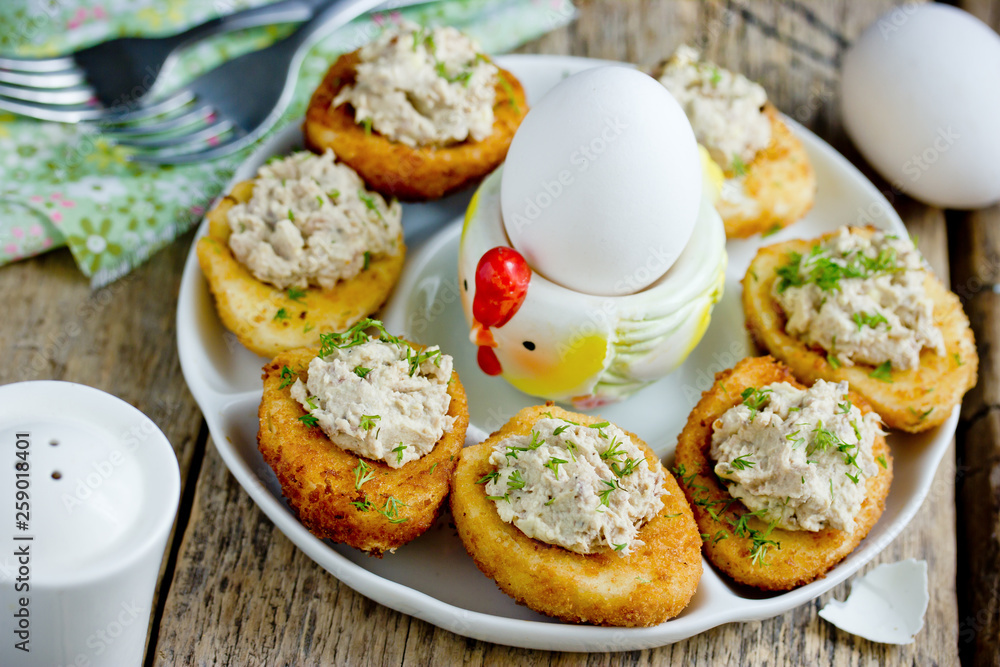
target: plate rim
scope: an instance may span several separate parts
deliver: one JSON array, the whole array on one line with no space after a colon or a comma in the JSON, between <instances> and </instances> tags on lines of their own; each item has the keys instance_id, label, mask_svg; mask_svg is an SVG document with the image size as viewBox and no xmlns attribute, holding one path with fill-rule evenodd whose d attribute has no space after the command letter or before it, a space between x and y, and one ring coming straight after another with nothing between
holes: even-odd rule
<instances>
[{"instance_id":1,"label":"plate rim","mask_svg":"<svg viewBox=\"0 0 1000 667\"><path fill-rule=\"evenodd\" d=\"M683 615L659 625L646 628L603 627L511 618L462 608L392 580L385 579L348 559L311 534L289 511L284 501L273 495L240 454L221 424L224 410L241 401L260 398L261 391L238 391L228 394L217 391L211 381L198 372L198 355L203 355L195 321L195 291L207 288L197 260L195 244L207 231L207 220L201 221L184 266L177 305L177 345L182 374L207 423L214 445L227 467L255 503L290 540L310 558L351 589L383 605L469 638L529 649L588 652L633 650L668 645L729 622L762 620L789 611L816 598L854 574L892 542L916 514L930 490L933 478L954 434L960 407L956 407L929 444L932 465L921 471L913 493L888 532L878 540L854 550L824 578L771 598L744 601L694 621ZM862 188L872 201L883 207L892 227L906 230L897 212L872 183L838 151L794 120L784 117L794 134L833 163L837 172ZM496 57L497 63L508 69L548 67L578 71L603 65L636 65L621 62L562 55L517 54ZM293 122L261 144L239 166L220 197L230 190L245 170L258 163L300 132L299 124ZM416 260L459 222L453 220L424 241L407 261L401 280L416 266ZM704 576L713 570L706 562Z\"/></svg>"}]
</instances>

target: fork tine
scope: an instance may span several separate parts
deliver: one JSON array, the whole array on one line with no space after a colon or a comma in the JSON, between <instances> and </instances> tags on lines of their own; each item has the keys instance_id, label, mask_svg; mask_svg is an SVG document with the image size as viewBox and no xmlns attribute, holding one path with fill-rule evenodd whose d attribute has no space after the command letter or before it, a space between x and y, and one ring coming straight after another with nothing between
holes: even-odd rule
<instances>
[{"instance_id":1,"label":"fork tine","mask_svg":"<svg viewBox=\"0 0 1000 667\"><path fill-rule=\"evenodd\" d=\"M61 105L82 104L94 99L94 90L88 86L79 86L70 88L51 90L4 85L0 84L0 95L10 98L41 104Z\"/></svg>"},{"instance_id":2,"label":"fork tine","mask_svg":"<svg viewBox=\"0 0 1000 667\"><path fill-rule=\"evenodd\" d=\"M75 66L75 60L70 56L64 56L49 58L24 58L9 56L4 56L0 58L0 68L5 69L26 72L40 73L45 72L55 72L70 69Z\"/></svg>"},{"instance_id":3,"label":"fork tine","mask_svg":"<svg viewBox=\"0 0 1000 667\"><path fill-rule=\"evenodd\" d=\"M64 123L75 123L98 119L107 114L106 110L102 108L88 105L68 105L59 107L47 105L43 105L0 97L0 110L40 120Z\"/></svg>"},{"instance_id":4,"label":"fork tine","mask_svg":"<svg viewBox=\"0 0 1000 667\"><path fill-rule=\"evenodd\" d=\"M182 90L162 100L122 111L84 104L55 106L46 104L41 104L0 96L0 110L41 120L65 123L91 122L101 124L101 129L106 132L114 132L116 125L163 115L181 108L195 100L195 95L187 90Z\"/></svg>"},{"instance_id":5,"label":"fork tine","mask_svg":"<svg viewBox=\"0 0 1000 667\"><path fill-rule=\"evenodd\" d=\"M216 138L232 130L234 126L229 120L224 119L212 123L199 130L189 133L167 138L145 137L134 138L128 136L116 139L119 145L142 149L160 149L180 147L190 143L201 142Z\"/></svg>"},{"instance_id":6,"label":"fork tine","mask_svg":"<svg viewBox=\"0 0 1000 667\"><path fill-rule=\"evenodd\" d=\"M134 153L127 157L131 161L154 164L181 164L211 160L226 156L238 151L257 140L258 136L254 134L244 134L238 131L229 139L215 146L204 150L193 152Z\"/></svg>"},{"instance_id":7,"label":"fork tine","mask_svg":"<svg viewBox=\"0 0 1000 667\"><path fill-rule=\"evenodd\" d=\"M114 108L107 110L101 119L102 123L110 125L122 124L162 115L179 109L194 101L196 96L191 90L185 88L163 99L148 103L141 103L133 108Z\"/></svg>"},{"instance_id":8,"label":"fork tine","mask_svg":"<svg viewBox=\"0 0 1000 667\"><path fill-rule=\"evenodd\" d=\"M86 81L83 73L78 69L67 70L50 73L33 73L17 72L0 69L0 84L9 84L26 87L48 89L66 88L83 85Z\"/></svg>"},{"instance_id":9,"label":"fork tine","mask_svg":"<svg viewBox=\"0 0 1000 667\"><path fill-rule=\"evenodd\" d=\"M103 133L113 138L140 135L160 134L202 121L206 122L210 120L213 113L212 107L207 104L203 104L163 121L148 123L142 123L134 125L108 125L102 123L100 128Z\"/></svg>"}]
</instances>

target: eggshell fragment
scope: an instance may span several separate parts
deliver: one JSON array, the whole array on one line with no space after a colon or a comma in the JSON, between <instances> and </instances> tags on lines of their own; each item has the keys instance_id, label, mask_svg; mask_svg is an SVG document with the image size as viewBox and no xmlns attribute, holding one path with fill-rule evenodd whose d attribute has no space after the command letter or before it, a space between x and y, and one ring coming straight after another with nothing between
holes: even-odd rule
<instances>
[{"instance_id":1,"label":"eggshell fragment","mask_svg":"<svg viewBox=\"0 0 1000 667\"><path fill-rule=\"evenodd\" d=\"M819 611L819 615L842 630L876 642L891 644L911 644L922 626L929 599L926 561L909 559L895 563L880 565L852 584L851 592L845 601L832 600Z\"/></svg>"}]
</instances>

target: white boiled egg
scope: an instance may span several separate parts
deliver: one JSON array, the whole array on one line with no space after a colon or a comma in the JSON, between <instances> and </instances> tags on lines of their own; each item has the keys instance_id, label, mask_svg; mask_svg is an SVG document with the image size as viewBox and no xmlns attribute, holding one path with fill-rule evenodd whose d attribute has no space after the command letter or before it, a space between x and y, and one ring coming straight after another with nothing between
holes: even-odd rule
<instances>
[{"instance_id":1,"label":"white boiled egg","mask_svg":"<svg viewBox=\"0 0 1000 667\"><path fill-rule=\"evenodd\" d=\"M607 66L581 72L562 81L534 106L522 122L510 146L502 176L501 208L508 239L535 272L569 289L593 295L623 295L641 291L663 275L678 257L692 235L702 196L702 169L694 134L681 107L660 83L642 72L621 66Z\"/></svg>"},{"instance_id":2,"label":"white boiled egg","mask_svg":"<svg viewBox=\"0 0 1000 667\"><path fill-rule=\"evenodd\" d=\"M932 205L955 208L980 208L1000 200L1000 122L996 121L1000 102L1000 36L972 15L953 7L932 3L903 5L884 15L865 31L845 56L842 80L842 110L846 130L864 157L896 188Z\"/></svg>"}]
</instances>

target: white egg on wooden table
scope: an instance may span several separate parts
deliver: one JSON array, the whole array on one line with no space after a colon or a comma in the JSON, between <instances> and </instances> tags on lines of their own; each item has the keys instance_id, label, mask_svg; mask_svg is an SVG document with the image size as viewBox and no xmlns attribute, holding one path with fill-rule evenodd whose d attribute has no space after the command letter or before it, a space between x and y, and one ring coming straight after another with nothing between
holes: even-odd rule
<instances>
[{"instance_id":1,"label":"white egg on wooden table","mask_svg":"<svg viewBox=\"0 0 1000 667\"><path fill-rule=\"evenodd\" d=\"M845 129L863 156L895 187L931 205L963 209L985 207L1000 200L1000 125L997 115L1000 104L1000 36L980 20L957 8L933 3L922 5L904 5L889 12L867 28L845 55L842 78L842 107Z\"/></svg>"},{"instance_id":2,"label":"white egg on wooden table","mask_svg":"<svg viewBox=\"0 0 1000 667\"><path fill-rule=\"evenodd\" d=\"M702 178L696 140L682 109L661 84L642 72L622 66L606 66L582 72L561 82L530 110L515 135L507 156L501 188L501 202L505 229L513 247L522 254L534 270L559 285L587 294L620 295L637 292L653 283L669 269L692 234L701 198Z\"/></svg>"}]
</instances>

